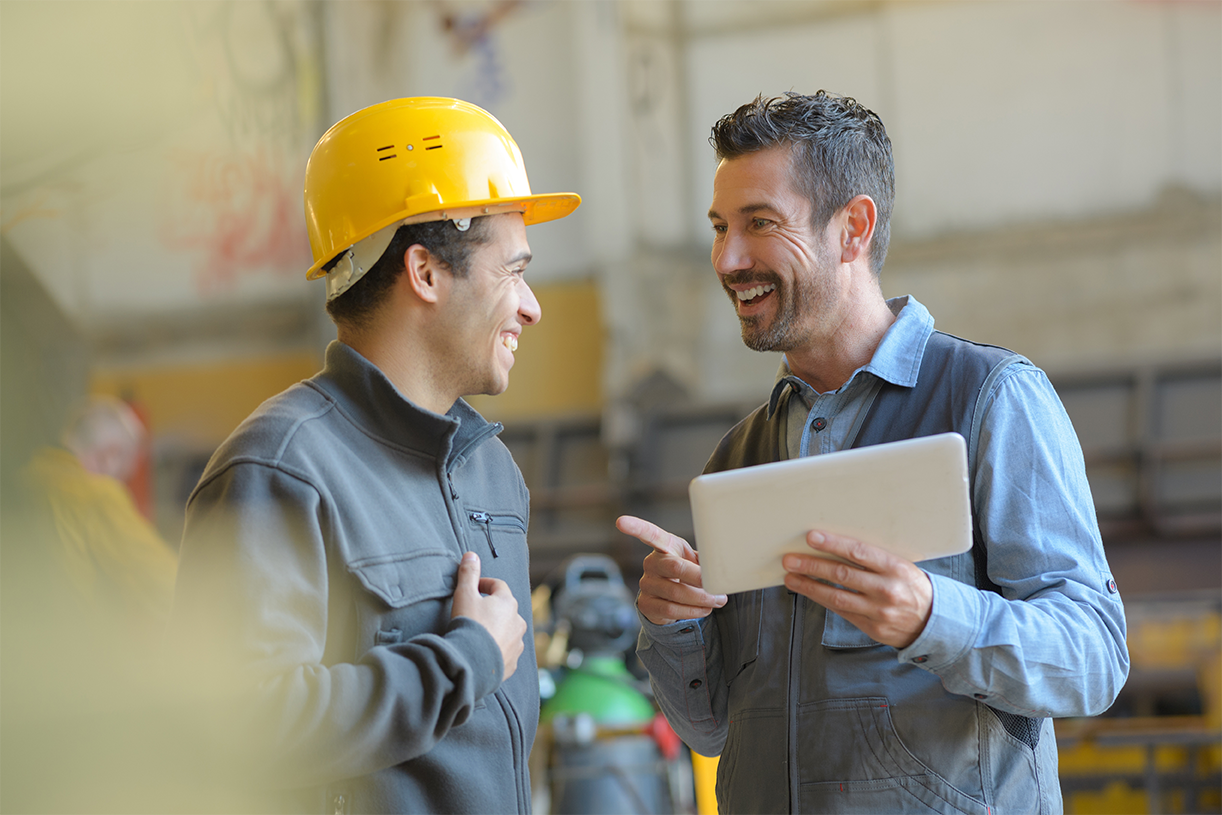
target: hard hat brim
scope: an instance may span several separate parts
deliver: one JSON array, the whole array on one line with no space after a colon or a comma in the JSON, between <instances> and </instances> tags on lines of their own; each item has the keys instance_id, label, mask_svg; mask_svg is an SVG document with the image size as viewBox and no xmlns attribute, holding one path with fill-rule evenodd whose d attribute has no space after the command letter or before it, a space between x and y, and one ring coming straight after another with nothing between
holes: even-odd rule
<instances>
[{"instance_id":1,"label":"hard hat brim","mask_svg":"<svg viewBox=\"0 0 1222 815\"><path fill-rule=\"evenodd\" d=\"M512 212L521 212L526 226L560 219L572 213L581 203L581 197L575 193L545 193L516 198L461 202L436 210L408 216L401 213L378 224L366 234L353 241L353 245L397 221L405 224L484 216ZM319 279L328 273L323 268L351 246L338 250L333 256L316 261L307 272L307 280Z\"/></svg>"}]
</instances>

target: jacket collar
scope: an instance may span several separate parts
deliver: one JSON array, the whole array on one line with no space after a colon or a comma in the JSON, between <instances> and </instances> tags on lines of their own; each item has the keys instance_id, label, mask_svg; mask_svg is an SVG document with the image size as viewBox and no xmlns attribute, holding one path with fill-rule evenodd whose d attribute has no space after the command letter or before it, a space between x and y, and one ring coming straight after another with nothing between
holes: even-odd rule
<instances>
[{"instance_id":1,"label":"jacket collar","mask_svg":"<svg viewBox=\"0 0 1222 815\"><path fill-rule=\"evenodd\" d=\"M309 382L332 399L338 408L366 433L394 446L404 447L446 462L447 470L458 466L474 448L503 429L501 423L490 423L460 398L444 416L418 406L403 395L380 369L349 346L337 340L331 342L326 349L324 369Z\"/></svg>"}]
</instances>

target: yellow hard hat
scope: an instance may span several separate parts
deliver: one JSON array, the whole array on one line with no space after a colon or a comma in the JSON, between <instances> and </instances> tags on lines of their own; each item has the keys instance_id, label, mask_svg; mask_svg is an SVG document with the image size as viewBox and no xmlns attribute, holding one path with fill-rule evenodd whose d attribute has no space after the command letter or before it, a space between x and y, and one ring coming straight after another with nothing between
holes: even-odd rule
<instances>
[{"instance_id":1,"label":"yellow hard hat","mask_svg":"<svg viewBox=\"0 0 1222 815\"><path fill-rule=\"evenodd\" d=\"M364 253L369 265L382 254L398 224L463 219L504 212L521 212L527 225L565 217L581 203L576 193L532 194L520 151L508 132L491 114L467 102L451 98L419 97L387 101L355 112L328 129L315 147L306 166L304 193L305 215L314 261L306 276L313 280L328 274L321 269L333 258L376 233L381 247ZM336 290L328 281L329 297L336 296L356 281L353 277Z\"/></svg>"}]
</instances>

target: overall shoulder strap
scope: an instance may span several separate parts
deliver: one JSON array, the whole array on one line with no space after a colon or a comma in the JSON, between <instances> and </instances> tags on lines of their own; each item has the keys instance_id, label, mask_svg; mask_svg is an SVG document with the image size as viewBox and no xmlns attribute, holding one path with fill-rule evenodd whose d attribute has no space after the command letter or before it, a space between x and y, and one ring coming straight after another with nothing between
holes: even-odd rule
<instances>
[{"instance_id":1,"label":"overall shoulder strap","mask_svg":"<svg viewBox=\"0 0 1222 815\"><path fill-rule=\"evenodd\" d=\"M764 404L755 410L726 433L707 462L703 472L711 473L782 460L780 447L781 413L777 412L772 417L768 418L768 405Z\"/></svg>"},{"instance_id":2,"label":"overall shoulder strap","mask_svg":"<svg viewBox=\"0 0 1222 815\"><path fill-rule=\"evenodd\" d=\"M1023 357L1003 348L975 343L941 332L934 332L927 343L915 387L904 387L885 382L851 446L859 447L947 432L958 432L966 439L970 483L974 486L976 475L976 450L982 417L981 403L996 380L1011 364L1028 362ZM975 508L973 499L973 556L976 587L997 590L987 576L987 552L975 521Z\"/></svg>"}]
</instances>

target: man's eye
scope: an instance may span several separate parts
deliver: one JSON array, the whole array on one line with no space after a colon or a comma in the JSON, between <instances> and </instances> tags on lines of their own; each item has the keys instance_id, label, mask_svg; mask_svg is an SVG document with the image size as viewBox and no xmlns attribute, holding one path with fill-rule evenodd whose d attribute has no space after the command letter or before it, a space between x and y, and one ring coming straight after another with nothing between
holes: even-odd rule
<instances>
[{"instance_id":1,"label":"man's eye","mask_svg":"<svg viewBox=\"0 0 1222 815\"><path fill-rule=\"evenodd\" d=\"M726 230L726 226L723 224L713 224L712 229L715 233L720 234L724 234Z\"/></svg>"},{"instance_id":2,"label":"man's eye","mask_svg":"<svg viewBox=\"0 0 1222 815\"><path fill-rule=\"evenodd\" d=\"M753 218L753 223L756 228L763 228L767 226L770 222L769 220L761 218Z\"/></svg>"}]
</instances>

